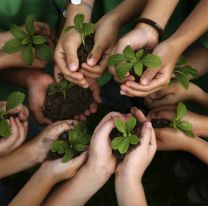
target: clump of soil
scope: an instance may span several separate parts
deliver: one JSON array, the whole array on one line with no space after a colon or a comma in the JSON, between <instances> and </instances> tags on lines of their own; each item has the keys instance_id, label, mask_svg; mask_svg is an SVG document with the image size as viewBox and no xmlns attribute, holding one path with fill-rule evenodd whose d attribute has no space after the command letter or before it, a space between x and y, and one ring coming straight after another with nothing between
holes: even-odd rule
<instances>
[{"instance_id":1,"label":"clump of soil","mask_svg":"<svg viewBox=\"0 0 208 206\"><path fill-rule=\"evenodd\" d=\"M113 154L114 154L116 158L116 162L119 163L123 161L125 154L121 154L118 150L113 150ZM111 140L112 140L117 137L121 136L121 133L115 128L114 128L111 133L110 136ZM141 129L141 125L137 122L136 126L135 127L132 132L133 135L138 135L139 137ZM136 145L130 145L128 151L129 152L135 148L136 147L138 146Z\"/></svg>"},{"instance_id":2,"label":"clump of soil","mask_svg":"<svg viewBox=\"0 0 208 206\"><path fill-rule=\"evenodd\" d=\"M171 121L170 121L166 119L154 119L151 121L153 128L159 128L170 127Z\"/></svg>"},{"instance_id":3,"label":"clump of soil","mask_svg":"<svg viewBox=\"0 0 208 206\"><path fill-rule=\"evenodd\" d=\"M66 96L65 96L61 93L56 93L52 95L49 95L47 91L45 105L45 109L44 113L46 117L53 121L57 121L61 120L72 119L77 115L79 115L85 112L85 110L89 109L90 105L93 101L92 94L90 89L84 89L76 85L75 85L66 92Z\"/></svg>"},{"instance_id":4,"label":"clump of soil","mask_svg":"<svg viewBox=\"0 0 208 206\"><path fill-rule=\"evenodd\" d=\"M79 47L78 52L77 51L78 55L79 63L81 64L87 61L87 58L89 54L93 48L94 44L94 34L90 35L85 38L85 46L84 48L83 44Z\"/></svg>"}]
</instances>

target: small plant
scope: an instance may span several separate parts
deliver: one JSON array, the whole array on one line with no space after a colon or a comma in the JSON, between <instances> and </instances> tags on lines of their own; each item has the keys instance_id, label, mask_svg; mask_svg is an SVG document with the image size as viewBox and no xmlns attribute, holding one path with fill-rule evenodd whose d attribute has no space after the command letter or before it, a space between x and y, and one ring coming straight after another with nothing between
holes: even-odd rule
<instances>
[{"instance_id":1,"label":"small plant","mask_svg":"<svg viewBox=\"0 0 208 206\"><path fill-rule=\"evenodd\" d=\"M63 80L58 83L53 83L49 85L49 93L47 94L52 95L58 93L62 93L64 97L64 99L66 98L66 94L68 90L74 86L74 84L65 80Z\"/></svg>"},{"instance_id":2,"label":"small plant","mask_svg":"<svg viewBox=\"0 0 208 206\"><path fill-rule=\"evenodd\" d=\"M187 114L187 110L186 106L182 103L179 103L177 107L177 110L173 120L171 124L172 127L178 130L180 130L188 136L191 137L195 137L195 136L192 129L192 124L188 122L184 121L182 121L182 118Z\"/></svg>"},{"instance_id":3,"label":"small plant","mask_svg":"<svg viewBox=\"0 0 208 206\"><path fill-rule=\"evenodd\" d=\"M7 99L6 107L6 111L0 110L0 137L4 137L6 138L13 134L12 133L10 126L7 120L7 112L16 107L21 103L24 101L25 95L23 93L19 92L12 92Z\"/></svg>"},{"instance_id":4,"label":"small plant","mask_svg":"<svg viewBox=\"0 0 208 206\"><path fill-rule=\"evenodd\" d=\"M77 14L74 18L74 26L69 26L65 27L64 31L67 32L74 28L75 29L80 33L82 41L83 46L85 47L86 43L85 45L85 40L86 36L90 36L89 35L94 33L94 24L92 23L84 23L84 15L82 14Z\"/></svg>"},{"instance_id":5,"label":"small plant","mask_svg":"<svg viewBox=\"0 0 208 206\"><path fill-rule=\"evenodd\" d=\"M144 50L142 49L141 49L136 52L134 52L132 48L130 46L126 46L124 50L123 49L123 54L116 54L109 57L108 64L110 66L115 66L115 70L118 77L118 78L122 80L128 72L129 72L132 68L137 76L141 76L142 73L145 66L149 68L157 68L161 66L162 66L162 61L159 56L152 54L144 54Z\"/></svg>"},{"instance_id":6,"label":"small plant","mask_svg":"<svg viewBox=\"0 0 208 206\"><path fill-rule=\"evenodd\" d=\"M37 35L35 29L35 24L34 26L35 19L34 15L30 15L26 18L25 23L25 29L16 25L15 24L11 26L10 31L15 38L8 41L7 41L3 47L3 51L8 54L10 54L15 53L20 51L22 53L22 57L25 63L31 66L35 58L48 61L53 58L53 50L47 44L47 39L45 36L41 35Z\"/></svg>"},{"instance_id":7,"label":"small plant","mask_svg":"<svg viewBox=\"0 0 208 206\"><path fill-rule=\"evenodd\" d=\"M87 130L84 124L83 123L79 123L74 129L68 131L68 137L66 141L62 140L58 140L54 141L51 147L51 151L54 153L59 153L57 154L63 155L62 158L62 162L67 162L71 160L74 156L74 155L86 150L87 146L87 144L89 144L91 137L91 136L87 134Z\"/></svg>"},{"instance_id":8,"label":"small plant","mask_svg":"<svg viewBox=\"0 0 208 206\"><path fill-rule=\"evenodd\" d=\"M189 78L191 77L196 78L198 75L198 71L189 65L184 64L186 63L184 56L183 58L183 56L178 59L174 72L174 76L175 75L177 81L187 90L188 90L189 86Z\"/></svg>"},{"instance_id":9,"label":"small plant","mask_svg":"<svg viewBox=\"0 0 208 206\"><path fill-rule=\"evenodd\" d=\"M130 145L135 145L139 143L140 141L140 137L137 136L132 133L134 128L135 128L137 121L134 117L130 117L126 122L120 119L119 119L115 121L115 125L117 130L122 133L122 135L113 139L111 143L112 147L112 149L117 150L122 154L123 154L127 153L128 149L129 149Z\"/></svg>"}]
</instances>

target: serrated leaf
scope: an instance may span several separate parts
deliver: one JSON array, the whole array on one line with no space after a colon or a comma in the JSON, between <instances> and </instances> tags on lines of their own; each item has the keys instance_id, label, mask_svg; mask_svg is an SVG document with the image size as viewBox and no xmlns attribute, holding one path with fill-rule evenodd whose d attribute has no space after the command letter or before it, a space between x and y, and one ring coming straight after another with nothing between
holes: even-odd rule
<instances>
[{"instance_id":1,"label":"serrated leaf","mask_svg":"<svg viewBox=\"0 0 208 206\"><path fill-rule=\"evenodd\" d=\"M84 35L85 36L92 34L94 31L94 24L92 23L86 23L83 25L82 32Z\"/></svg>"},{"instance_id":2,"label":"serrated leaf","mask_svg":"<svg viewBox=\"0 0 208 206\"><path fill-rule=\"evenodd\" d=\"M176 121L180 121L187 113L187 109L185 105L186 104L183 104L182 102L178 104L176 114Z\"/></svg>"},{"instance_id":3,"label":"serrated leaf","mask_svg":"<svg viewBox=\"0 0 208 206\"><path fill-rule=\"evenodd\" d=\"M33 43L34 44L39 45L43 44L47 42L47 38L45 36L39 35L35 35L35 37L34 35L32 39Z\"/></svg>"},{"instance_id":4,"label":"serrated leaf","mask_svg":"<svg viewBox=\"0 0 208 206\"><path fill-rule=\"evenodd\" d=\"M1 121L0 119L0 136L6 138L12 135L12 132L9 124L6 119L2 119Z\"/></svg>"},{"instance_id":5,"label":"serrated leaf","mask_svg":"<svg viewBox=\"0 0 208 206\"><path fill-rule=\"evenodd\" d=\"M127 58L132 60L136 60L136 57L133 49L132 49L129 45L125 47L123 51L123 55Z\"/></svg>"},{"instance_id":6,"label":"serrated leaf","mask_svg":"<svg viewBox=\"0 0 208 206\"><path fill-rule=\"evenodd\" d=\"M139 137L135 135L131 135L129 138L129 140L130 144L135 145L139 143L140 141Z\"/></svg>"},{"instance_id":7,"label":"serrated leaf","mask_svg":"<svg viewBox=\"0 0 208 206\"><path fill-rule=\"evenodd\" d=\"M22 45L26 45L30 43L31 43L29 38L28 37L24 39L23 39L21 43Z\"/></svg>"},{"instance_id":8,"label":"serrated leaf","mask_svg":"<svg viewBox=\"0 0 208 206\"><path fill-rule=\"evenodd\" d=\"M116 150L119 149L119 148L122 143L126 138L127 137L117 137L113 139L111 143L112 149Z\"/></svg>"},{"instance_id":9,"label":"serrated leaf","mask_svg":"<svg viewBox=\"0 0 208 206\"><path fill-rule=\"evenodd\" d=\"M22 47L22 56L25 63L29 65L32 65L34 58L34 56L32 46L33 45L29 44Z\"/></svg>"},{"instance_id":10,"label":"serrated leaf","mask_svg":"<svg viewBox=\"0 0 208 206\"><path fill-rule=\"evenodd\" d=\"M115 69L116 73L116 75L117 75L119 79L123 79L128 72L132 69L133 65L132 63L121 63L117 65Z\"/></svg>"},{"instance_id":11,"label":"serrated leaf","mask_svg":"<svg viewBox=\"0 0 208 206\"><path fill-rule=\"evenodd\" d=\"M35 33L35 28L34 24L35 20L35 16L33 15L28 15L28 16L25 21L25 26L26 30L30 35L34 35Z\"/></svg>"},{"instance_id":12,"label":"serrated leaf","mask_svg":"<svg viewBox=\"0 0 208 206\"><path fill-rule=\"evenodd\" d=\"M17 27L19 26L13 24L10 29L11 32L13 36L17 39L22 41L25 37L26 39L28 35L26 33L21 27Z\"/></svg>"},{"instance_id":13,"label":"serrated leaf","mask_svg":"<svg viewBox=\"0 0 208 206\"><path fill-rule=\"evenodd\" d=\"M83 14L79 14L75 16L74 19L74 24L77 30L80 31L82 29L84 22L84 15Z\"/></svg>"},{"instance_id":14,"label":"serrated leaf","mask_svg":"<svg viewBox=\"0 0 208 206\"><path fill-rule=\"evenodd\" d=\"M181 73L176 72L174 73L176 77L176 79L186 90L188 90L189 86L189 80L186 75Z\"/></svg>"},{"instance_id":15,"label":"serrated leaf","mask_svg":"<svg viewBox=\"0 0 208 206\"><path fill-rule=\"evenodd\" d=\"M126 133L127 131L126 124L123 120L119 119L118 119L114 121L115 126L119 132L120 131L122 133Z\"/></svg>"},{"instance_id":16,"label":"serrated leaf","mask_svg":"<svg viewBox=\"0 0 208 206\"><path fill-rule=\"evenodd\" d=\"M117 54L110 56L108 60L108 65L110 66L114 66L121 62L126 60L126 58L121 54Z\"/></svg>"},{"instance_id":17,"label":"serrated leaf","mask_svg":"<svg viewBox=\"0 0 208 206\"><path fill-rule=\"evenodd\" d=\"M78 134L76 130L74 129L70 130L68 132L69 139L69 142L72 144L77 141L78 137Z\"/></svg>"},{"instance_id":18,"label":"serrated leaf","mask_svg":"<svg viewBox=\"0 0 208 206\"><path fill-rule=\"evenodd\" d=\"M142 62L138 61L140 62L136 62L134 66L134 70L137 75L140 76L141 76L141 75L143 71L143 66Z\"/></svg>"},{"instance_id":19,"label":"serrated leaf","mask_svg":"<svg viewBox=\"0 0 208 206\"><path fill-rule=\"evenodd\" d=\"M86 150L87 146L83 144L75 144L73 147L76 151L81 152Z\"/></svg>"},{"instance_id":20,"label":"serrated leaf","mask_svg":"<svg viewBox=\"0 0 208 206\"><path fill-rule=\"evenodd\" d=\"M177 61L176 66L179 66L185 64L186 61L184 56L183 55L180 57L179 58Z\"/></svg>"},{"instance_id":21,"label":"serrated leaf","mask_svg":"<svg viewBox=\"0 0 208 206\"><path fill-rule=\"evenodd\" d=\"M12 39L8 41L4 44L3 49L3 51L8 54L16 53L16 52L20 51L21 47L21 46L20 42L16 39Z\"/></svg>"},{"instance_id":22,"label":"serrated leaf","mask_svg":"<svg viewBox=\"0 0 208 206\"><path fill-rule=\"evenodd\" d=\"M128 133L129 131L129 133L135 128L137 121L135 117L129 117L126 123L126 128Z\"/></svg>"},{"instance_id":23,"label":"serrated leaf","mask_svg":"<svg viewBox=\"0 0 208 206\"><path fill-rule=\"evenodd\" d=\"M8 111L15 108L16 107L23 102L25 98L25 94L21 92L13 92L8 96L7 100L6 109L6 111Z\"/></svg>"},{"instance_id":24,"label":"serrated leaf","mask_svg":"<svg viewBox=\"0 0 208 206\"><path fill-rule=\"evenodd\" d=\"M141 60L143 64L149 68L158 68L162 66L162 61L160 57L156 55L152 54L149 54L147 55Z\"/></svg>"},{"instance_id":25,"label":"serrated leaf","mask_svg":"<svg viewBox=\"0 0 208 206\"><path fill-rule=\"evenodd\" d=\"M145 50L141 49L137 51L136 55L136 59L139 60L140 60L140 59L143 54L144 51Z\"/></svg>"},{"instance_id":26,"label":"serrated leaf","mask_svg":"<svg viewBox=\"0 0 208 206\"><path fill-rule=\"evenodd\" d=\"M90 143L91 135L85 135L81 137L81 139L80 137L76 143L83 144L85 145Z\"/></svg>"},{"instance_id":27,"label":"serrated leaf","mask_svg":"<svg viewBox=\"0 0 208 206\"><path fill-rule=\"evenodd\" d=\"M66 143L62 140L57 140L53 142L51 146L51 151L54 152L58 153L59 154L64 154L65 150L66 146L67 147Z\"/></svg>"},{"instance_id":28,"label":"serrated leaf","mask_svg":"<svg viewBox=\"0 0 208 206\"><path fill-rule=\"evenodd\" d=\"M65 151L65 153L63 157L62 158L62 162L65 163L69 161L73 158L74 154L73 149L69 148L66 148Z\"/></svg>"},{"instance_id":29,"label":"serrated leaf","mask_svg":"<svg viewBox=\"0 0 208 206\"><path fill-rule=\"evenodd\" d=\"M121 154L123 154L127 153L127 152L129 148L129 138L125 138L120 145L118 149Z\"/></svg>"},{"instance_id":30,"label":"serrated leaf","mask_svg":"<svg viewBox=\"0 0 208 206\"><path fill-rule=\"evenodd\" d=\"M51 48L46 44L41 44L43 45L37 45L36 48L36 53L37 57L41 60L49 61L49 60L53 59L53 49Z\"/></svg>"}]
</instances>

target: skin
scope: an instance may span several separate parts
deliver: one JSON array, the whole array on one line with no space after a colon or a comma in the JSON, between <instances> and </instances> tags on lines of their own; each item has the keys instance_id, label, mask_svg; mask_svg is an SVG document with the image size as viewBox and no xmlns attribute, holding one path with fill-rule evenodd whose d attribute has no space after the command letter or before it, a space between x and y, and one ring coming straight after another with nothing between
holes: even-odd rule
<instances>
[{"instance_id":1,"label":"skin","mask_svg":"<svg viewBox=\"0 0 208 206\"><path fill-rule=\"evenodd\" d=\"M208 13L207 10L207 6L208 2L201 0L195 8L178 29L170 38L160 43L152 52L157 55L162 59L163 63L162 67L157 69L147 69L143 74L140 80L140 84L132 81L128 81L123 85L121 86L122 94L129 96L140 96L144 97L165 87L166 87L170 79L177 60L185 50L189 46L197 39L208 29L208 25L206 21L202 20L207 17ZM195 26L194 32L192 32L194 24Z\"/></svg>"},{"instance_id":2,"label":"skin","mask_svg":"<svg viewBox=\"0 0 208 206\"><path fill-rule=\"evenodd\" d=\"M26 138L28 129L28 124L27 120L29 115L28 109L24 106L21 104L15 108L7 112L7 114L13 115L17 115L17 117L10 117L8 120L9 123L11 127L12 135L6 138L1 138L0 141L0 156L3 156L8 154L15 150L22 145ZM6 103L5 101L1 101L0 104L0 109L1 111L5 111L6 109Z\"/></svg>"}]
</instances>

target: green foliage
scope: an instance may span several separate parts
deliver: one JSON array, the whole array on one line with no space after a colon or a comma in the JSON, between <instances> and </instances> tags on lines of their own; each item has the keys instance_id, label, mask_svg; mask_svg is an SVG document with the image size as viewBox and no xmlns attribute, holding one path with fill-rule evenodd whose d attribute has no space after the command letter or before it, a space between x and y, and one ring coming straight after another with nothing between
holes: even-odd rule
<instances>
[{"instance_id":1,"label":"green foliage","mask_svg":"<svg viewBox=\"0 0 208 206\"><path fill-rule=\"evenodd\" d=\"M73 129L68 131L68 138L65 142L65 140L58 140L54 141L51 147L51 151L58 154L62 155L62 162L67 162L71 160L74 156L76 154L78 154L86 150L88 144L89 144L91 137L91 136L87 134L87 130L85 125L84 123L80 123Z\"/></svg>"},{"instance_id":2,"label":"green foliage","mask_svg":"<svg viewBox=\"0 0 208 206\"><path fill-rule=\"evenodd\" d=\"M77 14L74 18L74 26L69 26L65 27L64 31L67 32L71 30L71 29L75 29L80 33L82 40L83 45L85 48L85 40L86 36L87 36L94 33L94 24L92 23L84 23L84 15L82 14Z\"/></svg>"},{"instance_id":3,"label":"green foliage","mask_svg":"<svg viewBox=\"0 0 208 206\"><path fill-rule=\"evenodd\" d=\"M65 80L63 80L58 83L53 83L49 85L49 93L47 94L52 95L53 95L57 93L62 93L64 97L64 99L65 99L67 91L74 86L74 84Z\"/></svg>"},{"instance_id":4,"label":"green foliage","mask_svg":"<svg viewBox=\"0 0 208 206\"><path fill-rule=\"evenodd\" d=\"M189 86L189 78L191 77L196 78L198 75L198 71L189 65L186 65L185 63L185 59L182 55L182 57L180 57L176 65L176 67L174 71L174 74L177 81L187 90L188 90Z\"/></svg>"},{"instance_id":5,"label":"green foliage","mask_svg":"<svg viewBox=\"0 0 208 206\"><path fill-rule=\"evenodd\" d=\"M132 134L132 132L136 125L137 121L134 117L130 117L126 122L120 119L119 119L114 122L117 130L121 133L121 136L117 137L114 138L111 143L112 147L112 149L117 150L122 154L128 153L127 152L128 150L130 145L135 145L139 143L141 138L136 135Z\"/></svg>"},{"instance_id":6,"label":"green foliage","mask_svg":"<svg viewBox=\"0 0 208 206\"><path fill-rule=\"evenodd\" d=\"M7 118L7 112L16 107L21 103L24 101L25 95L23 93L19 92L12 92L7 99L6 110L7 111L0 110L0 137L9 137L12 133L10 126L6 118Z\"/></svg>"},{"instance_id":7,"label":"green foliage","mask_svg":"<svg viewBox=\"0 0 208 206\"><path fill-rule=\"evenodd\" d=\"M12 25L10 29L10 31L14 37L15 38L8 41L7 41L3 47L3 51L8 54L16 53L17 52L21 52L24 62L29 65L33 65L32 64L35 58L37 58L41 60L48 61L52 59L53 55L53 49L48 46L47 43L47 39L45 36L41 35L37 35L35 29L35 24L34 26L35 19L34 15L30 15L26 18L25 23L25 28L20 27L16 25Z\"/></svg>"},{"instance_id":8,"label":"green foliage","mask_svg":"<svg viewBox=\"0 0 208 206\"><path fill-rule=\"evenodd\" d=\"M173 120L171 124L172 127L176 129L180 130L188 136L191 137L195 137L194 132L193 134L192 124L188 122L184 121L182 121L182 118L187 114L187 110L186 106L182 103L179 103L177 107L177 110Z\"/></svg>"},{"instance_id":9,"label":"green foliage","mask_svg":"<svg viewBox=\"0 0 208 206\"><path fill-rule=\"evenodd\" d=\"M152 54L144 54L144 50L142 49L135 52L133 50L130 46L126 46L124 50L123 49L123 54L117 54L110 56L110 58L108 60L108 65L111 66L115 66L115 70L117 75L119 78L119 79L123 79L128 72L132 69L133 69L137 76L141 76L144 66L148 67L149 68L157 68L161 66L162 66L162 61L159 56Z\"/></svg>"}]
</instances>

